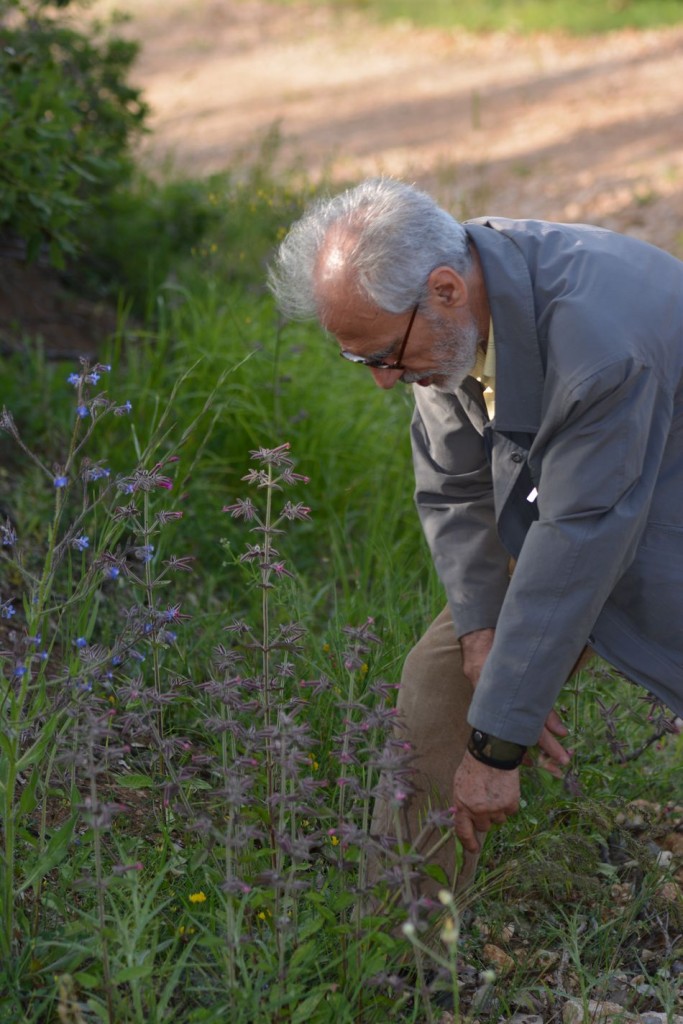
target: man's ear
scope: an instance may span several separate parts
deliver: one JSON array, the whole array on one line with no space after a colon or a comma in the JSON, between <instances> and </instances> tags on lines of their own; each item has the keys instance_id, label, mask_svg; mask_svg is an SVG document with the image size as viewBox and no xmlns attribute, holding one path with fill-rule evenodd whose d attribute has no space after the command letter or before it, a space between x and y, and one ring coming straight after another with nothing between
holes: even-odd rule
<instances>
[{"instance_id":1,"label":"man's ear","mask_svg":"<svg viewBox=\"0 0 683 1024\"><path fill-rule=\"evenodd\" d=\"M466 306L468 302L468 289L465 279L453 269L444 265L434 269L429 276L427 284L431 303L437 307L452 309Z\"/></svg>"}]
</instances>

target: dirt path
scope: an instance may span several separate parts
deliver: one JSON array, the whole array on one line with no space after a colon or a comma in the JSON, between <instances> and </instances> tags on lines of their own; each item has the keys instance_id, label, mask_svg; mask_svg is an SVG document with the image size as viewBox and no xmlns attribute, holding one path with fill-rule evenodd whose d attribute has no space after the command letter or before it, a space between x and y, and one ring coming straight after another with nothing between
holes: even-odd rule
<instances>
[{"instance_id":1,"label":"dirt path","mask_svg":"<svg viewBox=\"0 0 683 1024\"><path fill-rule=\"evenodd\" d=\"M155 162L171 155L175 168L195 173L224 169L241 154L254 153L270 129L277 125L281 140L277 161L281 168L299 164L315 175L327 173L337 180L384 172L424 182L457 214L491 213L596 222L637 234L683 255L683 27L578 40L539 36L525 40L502 34L480 38L463 33L417 30L405 24L381 28L359 14L341 14L301 5L295 9L257 0L120 0L115 6L133 11L132 33L144 43L136 74L153 108L154 137L146 145L146 158Z\"/></svg>"}]
</instances>

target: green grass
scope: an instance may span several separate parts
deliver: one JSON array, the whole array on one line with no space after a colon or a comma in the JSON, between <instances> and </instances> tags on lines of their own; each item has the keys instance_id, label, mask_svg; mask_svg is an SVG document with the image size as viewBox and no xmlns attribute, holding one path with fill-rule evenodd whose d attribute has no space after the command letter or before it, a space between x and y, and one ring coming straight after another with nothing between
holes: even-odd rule
<instances>
[{"instance_id":1,"label":"green grass","mask_svg":"<svg viewBox=\"0 0 683 1024\"><path fill-rule=\"evenodd\" d=\"M683 21L683 4L678 0L479 0L473 3L466 0L365 0L322 0L321 6L361 9L383 20L409 19L417 25L447 28L460 27L476 32L509 31L524 33L560 30L579 35L630 27L641 29L677 24Z\"/></svg>"}]
</instances>

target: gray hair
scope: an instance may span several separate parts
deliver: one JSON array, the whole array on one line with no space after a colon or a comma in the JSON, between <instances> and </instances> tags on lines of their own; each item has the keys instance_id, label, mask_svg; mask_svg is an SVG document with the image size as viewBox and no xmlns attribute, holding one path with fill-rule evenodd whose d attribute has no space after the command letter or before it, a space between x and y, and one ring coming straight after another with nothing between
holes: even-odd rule
<instances>
[{"instance_id":1,"label":"gray hair","mask_svg":"<svg viewBox=\"0 0 683 1024\"><path fill-rule=\"evenodd\" d=\"M425 297L428 277L435 267L445 265L464 275L470 270L471 259L466 232L460 223L438 205L430 196L414 187L393 179L370 179L334 197L316 200L292 227L280 245L269 273L269 286L283 314L293 319L317 318L321 311L321 297L316 290L316 273L321 253L331 228L338 229L344 238L344 269L350 273L361 294L386 312L401 313Z\"/></svg>"}]
</instances>

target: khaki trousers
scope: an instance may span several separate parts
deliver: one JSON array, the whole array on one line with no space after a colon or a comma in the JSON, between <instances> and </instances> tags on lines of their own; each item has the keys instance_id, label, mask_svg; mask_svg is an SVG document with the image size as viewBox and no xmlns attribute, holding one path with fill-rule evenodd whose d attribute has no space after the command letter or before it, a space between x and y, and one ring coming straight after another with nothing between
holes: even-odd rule
<instances>
[{"instance_id":1,"label":"khaki trousers","mask_svg":"<svg viewBox=\"0 0 683 1024\"><path fill-rule=\"evenodd\" d=\"M423 830L425 814L431 809L446 810L453 804L452 786L454 773L464 755L471 728L467 723L467 714L472 696L472 686L463 673L460 647L447 606L407 656L403 669L397 703L401 718L401 736L409 740L415 753L415 791L401 811L401 836L413 843ZM457 893L468 887L473 880L479 857L465 852L461 870L457 872L456 841L452 833L446 842L429 861L443 870L445 878L443 884L429 879L420 883L418 894L435 898L439 890L446 886ZM378 799L375 805L371 829L374 835L396 835L394 812L386 801ZM434 826L419 842L419 852L424 854L437 843L443 832ZM380 865L372 864L370 874L376 878Z\"/></svg>"}]
</instances>

